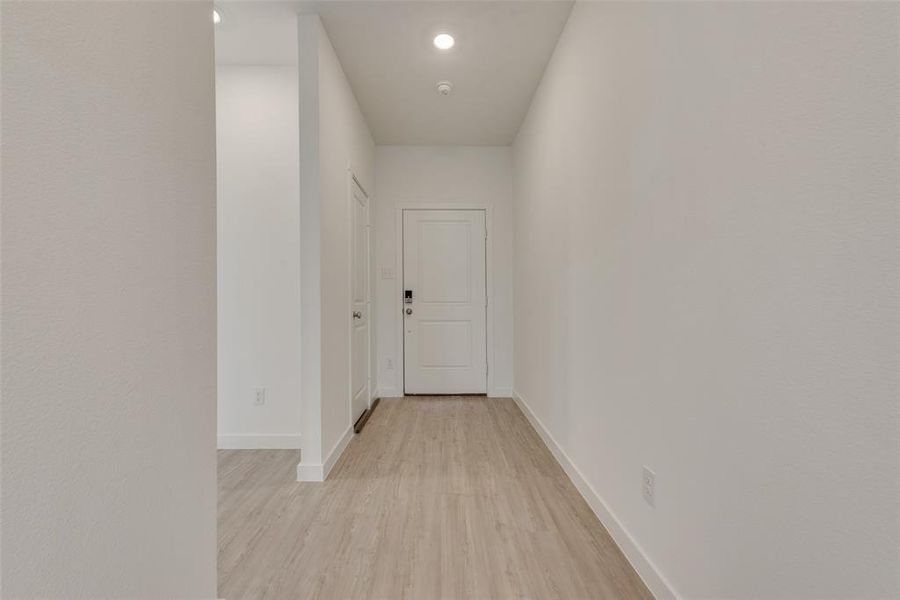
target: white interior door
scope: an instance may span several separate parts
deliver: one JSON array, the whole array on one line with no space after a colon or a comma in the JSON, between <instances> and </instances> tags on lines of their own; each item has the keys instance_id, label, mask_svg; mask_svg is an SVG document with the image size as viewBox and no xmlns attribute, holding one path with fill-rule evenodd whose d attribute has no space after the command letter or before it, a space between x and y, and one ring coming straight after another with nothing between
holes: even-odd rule
<instances>
[{"instance_id":1,"label":"white interior door","mask_svg":"<svg viewBox=\"0 0 900 600\"><path fill-rule=\"evenodd\" d=\"M351 213L352 229L351 252L351 366L351 422L355 423L369 403L370 334L369 321L370 316L369 287L369 227L368 198L355 179L351 177Z\"/></svg>"},{"instance_id":2,"label":"white interior door","mask_svg":"<svg viewBox=\"0 0 900 600\"><path fill-rule=\"evenodd\" d=\"M487 383L486 342L486 226L484 210L403 210L403 256L404 384L406 394L441 394L486 393Z\"/></svg>"}]
</instances>

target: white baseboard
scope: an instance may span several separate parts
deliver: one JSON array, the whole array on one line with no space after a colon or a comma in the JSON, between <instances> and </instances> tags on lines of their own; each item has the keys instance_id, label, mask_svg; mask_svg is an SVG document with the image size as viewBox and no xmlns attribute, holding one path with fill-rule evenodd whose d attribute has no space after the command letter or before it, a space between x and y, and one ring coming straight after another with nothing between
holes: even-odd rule
<instances>
[{"instance_id":1,"label":"white baseboard","mask_svg":"<svg viewBox=\"0 0 900 600\"><path fill-rule=\"evenodd\" d=\"M301 438L300 434L230 434L228 435L219 435L217 439L217 447L220 449L300 449L301 445Z\"/></svg>"},{"instance_id":2,"label":"white baseboard","mask_svg":"<svg viewBox=\"0 0 900 600\"><path fill-rule=\"evenodd\" d=\"M324 473L322 464L305 464L301 462L297 466L297 482L320 482L324 481Z\"/></svg>"},{"instance_id":3,"label":"white baseboard","mask_svg":"<svg viewBox=\"0 0 900 600\"><path fill-rule=\"evenodd\" d=\"M337 442L329 453L324 462L323 467L323 480L327 477L334 466L350 442L354 434L353 426L351 424L341 438Z\"/></svg>"},{"instance_id":4,"label":"white baseboard","mask_svg":"<svg viewBox=\"0 0 900 600\"><path fill-rule=\"evenodd\" d=\"M350 442L354 434L352 424L333 447L325 459L322 464L312 464L300 462L297 466L297 481L306 482L322 482L326 480L330 472Z\"/></svg>"},{"instance_id":5,"label":"white baseboard","mask_svg":"<svg viewBox=\"0 0 900 600\"><path fill-rule=\"evenodd\" d=\"M510 398L513 394L513 389L509 387L496 387L489 390L487 394L488 397L497 398ZM396 388L379 388L373 398L396 398L403 397L403 393L399 392Z\"/></svg>"},{"instance_id":6,"label":"white baseboard","mask_svg":"<svg viewBox=\"0 0 900 600\"><path fill-rule=\"evenodd\" d=\"M673 587L648 557L640 546L611 511L602 498L588 482L540 420L532 411L520 394L514 390L512 396L515 401L570 479L575 487L581 494L655 598L660 600L680 598Z\"/></svg>"}]
</instances>

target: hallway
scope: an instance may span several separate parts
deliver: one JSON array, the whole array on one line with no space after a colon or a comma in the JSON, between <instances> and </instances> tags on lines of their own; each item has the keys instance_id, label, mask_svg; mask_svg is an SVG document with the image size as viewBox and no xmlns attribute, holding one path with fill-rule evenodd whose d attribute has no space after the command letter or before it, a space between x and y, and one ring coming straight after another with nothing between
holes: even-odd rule
<instances>
[{"instance_id":1,"label":"hallway","mask_svg":"<svg viewBox=\"0 0 900 600\"><path fill-rule=\"evenodd\" d=\"M0 0L0 521L0 599L537 600L900 600L900 2L624 2L604 0L134 0L126 2Z\"/></svg>"},{"instance_id":2,"label":"hallway","mask_svg":"<svg viewBox=\"0 0 900 600\"><path fill-rule=\"evenodd\" d=\"M226 598L588 598L650 598L649 593L513 401L475 397L412 397L382 401L361 434L356 435L325 483L295 483L296 451L287 450L220 450L218 472L219 597Z\"/></svg>"}]
</instances>

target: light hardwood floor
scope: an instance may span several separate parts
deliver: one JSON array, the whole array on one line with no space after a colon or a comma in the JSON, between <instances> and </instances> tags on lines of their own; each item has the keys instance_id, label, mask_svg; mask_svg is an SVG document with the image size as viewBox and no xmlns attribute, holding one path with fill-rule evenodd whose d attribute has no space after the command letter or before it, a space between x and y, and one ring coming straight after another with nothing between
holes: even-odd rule
<instances>
[{"instance_id":1,"label":"light hardwood floor","mask_svg":"<svg viewBox=\"0 0 900 600\"><path fill-rule=\"evenodd\" d=\"M512 400L458 397L383 399L362 433L354 437L326 483L296 483L297 451L237 450L219 451L219 596L231 600L250 598L343 600L353 598L401 599L478 598L608 598L613 599L650 598L648 591Z\"/></svg>"}]
</instances>

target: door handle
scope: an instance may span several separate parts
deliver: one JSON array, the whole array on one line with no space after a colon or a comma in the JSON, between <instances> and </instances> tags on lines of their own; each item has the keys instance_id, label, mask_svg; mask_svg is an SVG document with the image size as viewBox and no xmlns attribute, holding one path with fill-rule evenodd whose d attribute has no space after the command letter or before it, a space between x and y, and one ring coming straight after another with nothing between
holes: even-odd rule
<instances>
[{"instance_id":1,"label":"door handle","mask_svg":"<svg viewBox=\"0 0 900 600\"><path fill-rule=\"evenodd\" d=\"M356 319L361 319L362 317L362 313L359 311L354 311L352 314L353 318Z\"/></svg>"},{"instance_id":2,"label":"door handle","mask_svg":"<svg viewBox=\"0 0 900 600\"><path fill-rule=\"evenodd\" d=\"M412 315L413 313L413 309L411 308L406 308L405 311L406 315Z\"/></svg>"}]
</instances>

